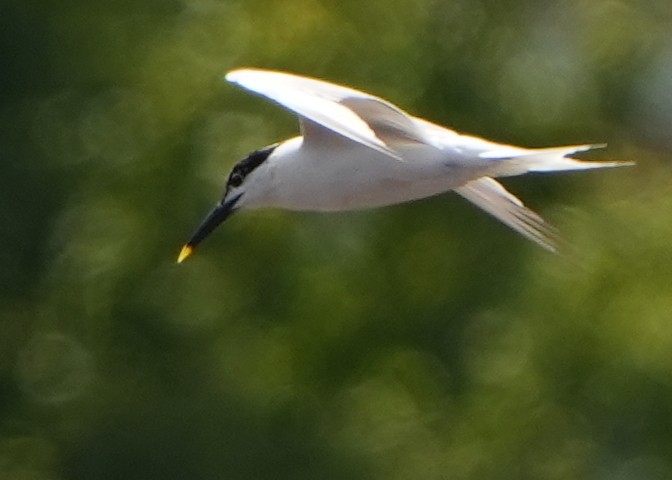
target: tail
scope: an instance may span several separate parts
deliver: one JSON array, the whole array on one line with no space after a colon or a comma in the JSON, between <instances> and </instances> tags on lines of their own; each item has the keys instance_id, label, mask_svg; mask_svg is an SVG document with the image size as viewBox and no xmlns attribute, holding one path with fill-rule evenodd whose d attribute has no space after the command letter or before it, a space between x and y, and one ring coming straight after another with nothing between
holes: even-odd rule
<instances>
[{"instance_id":1,"label":"tail","mask_svg":"<svg viewBox=\"0 0 672 480\"><path fill-rule=\"evenodd\" d=\"M512 155L510 151L504 152L500 155L497 151L487 152L481 157L501 160L496 169L496 176L512 176L532 172L551 172L570 171L627 166L634 165L634 162L605 162L583 161L569 157L575 153L606 147L606 144L594 144L590 145L583 145L521 150Z\"/></svg>"}]
</instances>

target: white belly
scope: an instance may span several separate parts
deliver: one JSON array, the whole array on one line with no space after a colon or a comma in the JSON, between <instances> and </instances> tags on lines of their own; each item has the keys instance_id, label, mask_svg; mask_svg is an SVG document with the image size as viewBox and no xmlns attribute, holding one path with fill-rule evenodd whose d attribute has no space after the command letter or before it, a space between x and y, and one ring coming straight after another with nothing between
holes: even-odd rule
<instances>
[{"instance_id":1,"label":"white belly","mask_svg":"<svg viewBox=\"0 0 672 480\"><path fill-rule=\"evenodd\" d=\"M295 210L336 211L371 208L411 201L445 192L486 174L487 166L484 161L476 161L473 165L465 164L464 158L451 158L450 154L428 146L412 144L400 149L405 161L400 161L366 147L353 143L344 148L325 151L299 147L292 155L280 155L272 173L276 187L266 206Z\"/></svg>"}]
</instances>

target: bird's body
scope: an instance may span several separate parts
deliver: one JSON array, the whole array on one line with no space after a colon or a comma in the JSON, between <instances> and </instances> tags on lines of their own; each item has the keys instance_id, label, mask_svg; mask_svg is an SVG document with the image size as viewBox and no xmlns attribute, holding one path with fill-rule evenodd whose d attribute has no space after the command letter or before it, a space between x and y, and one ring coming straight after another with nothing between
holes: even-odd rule
<instances>
[{"instance_id":1,"label":"bird's body","mask_svg":"<svg viewBox=\"0 0 672 480\"><path fill-rule=\"evenodd\" d=\"M224 196L181 252L178 262L187 257L198 243L233 212L239 209L278 208L291 210L336 211L381 207L431 196L453 190L544 248L554 251L555 246L550 227L493 178L536 172L581 170L627 165L621 162L585 162L570 158L571 154L602 146L591 145L530 149L505 145L466 135L409 115L387 101L356 90L322 81L285 73L251 69L232 71L226 76L227 80L267 97L297 114L301 123L302 135L254 152L236 165L229 176Z\"/></svg>"},{"instance_id":2,"label":"bird's body","mask_svg":"<svg viewBox=\"0 0 672 480\"><path fill-rule=\"evenodd\" d=\"M474 162L467 166L459 164L459 158L448 152L418 144L397 145L397 150L402 158L409 158L413 161L391 161L388 155L347 140L337 149L322 151L305 144L302 137L296 137L279 145L269 158L266 173L269 181L264 184L278 187L264 189L258 192L252 190L246 204L247 208L271 207L301 211L338 211L371 208L395 204L439 194L460 186L470 180L482 176L488 171L491 161ZM282 185L292 185L292 188L281 188Z\"/></svg>"}]
</instances>

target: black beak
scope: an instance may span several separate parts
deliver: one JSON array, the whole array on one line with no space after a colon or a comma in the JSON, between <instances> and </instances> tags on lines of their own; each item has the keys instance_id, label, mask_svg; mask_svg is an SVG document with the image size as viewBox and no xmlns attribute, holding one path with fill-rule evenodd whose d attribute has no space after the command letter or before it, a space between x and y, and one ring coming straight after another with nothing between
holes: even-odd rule
<instances>
[{"instance_id":1,"label":"black beak","mask_svg":"<svg viewBox=\"0 0 672 480\"><path fill-rule=\"evenodd\" d=\"M177 263L180 263L192 254L196 246L202 242L204 238L208 236L212 231L229 217L236 211L235 206L242 195L239 195L229 200L218 204L208 215L202 222L192 237L183 247L178 257Z\"/></svg>"}]
</instances>

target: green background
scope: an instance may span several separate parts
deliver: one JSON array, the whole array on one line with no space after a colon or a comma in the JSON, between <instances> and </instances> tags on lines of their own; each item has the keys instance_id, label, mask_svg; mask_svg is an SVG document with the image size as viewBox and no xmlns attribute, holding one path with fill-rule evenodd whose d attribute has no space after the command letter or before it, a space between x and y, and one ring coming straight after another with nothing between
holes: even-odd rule
<instances>
[{"instance_id":1,"label":"green background","mask_svg":"<svg viewBox=\"0 0 672 480\"><path fill-rule=\"evenodd\" d=\"M70 0L4 0L0 8L0 478L9 480L76 479L606 479L672 479L672 3L668 0L374 0L370 1ZM412 113L465 132L529 147L608 141L609 148L586 158L638 161L634 168L553 176L528 176L504 181L509 188L560 228L572 247L563 257L548 254L452 194L384 209L329 215L267 211L240 214L221 228L183 265L174 265L178 250L220 195L230 167L252 150L296 134L294 116L223 81L226 71L243 66L273 68L320 77L380 95Z\"/></svg>"}]
</instances>

